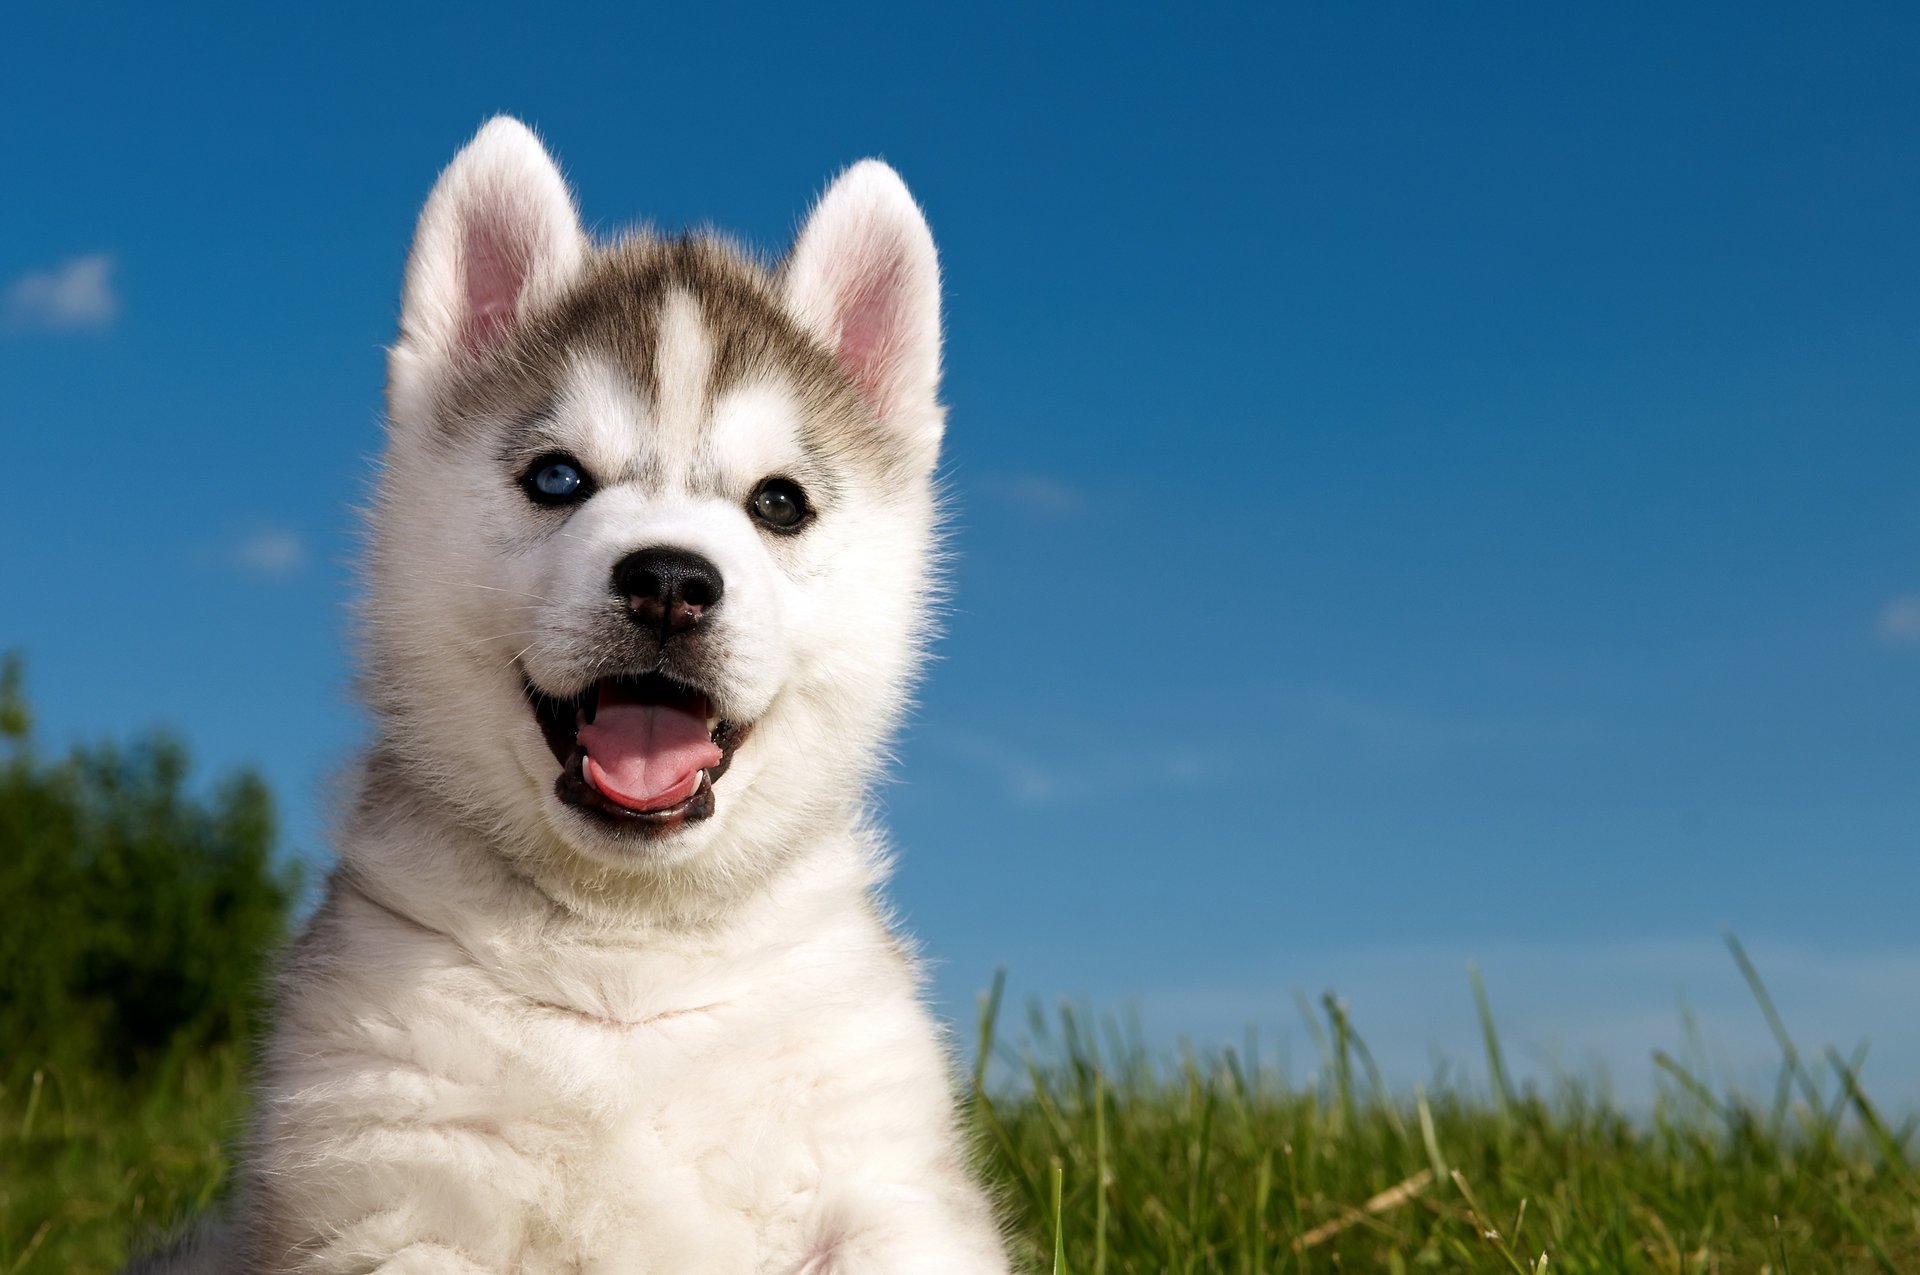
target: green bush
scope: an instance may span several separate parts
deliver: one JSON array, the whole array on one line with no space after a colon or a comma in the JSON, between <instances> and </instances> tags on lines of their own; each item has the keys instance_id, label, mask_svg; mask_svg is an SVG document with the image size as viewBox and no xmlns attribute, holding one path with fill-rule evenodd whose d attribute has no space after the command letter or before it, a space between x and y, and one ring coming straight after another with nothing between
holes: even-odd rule
<instances>
[{"instance_id":1,"label":"green bush","mask_svg":"<svg viewBox=\"0 0 1920 1275\"><path fill-rule=\"evenodd\" d=\"M275 820L271 796L260 777L246 770L226 778L205 798L188 789L188 753L176 738L158 732L123 748L108 743L77 748L61 759L44 758L36 743L19 657L8 656L0 667L0 1043L0 1083L14 1084L39 1069L125 1076L247 1039L263 1011L267 961L284 935L296 887L295 874L274 860Z\"/></svg>"}]
</instances>

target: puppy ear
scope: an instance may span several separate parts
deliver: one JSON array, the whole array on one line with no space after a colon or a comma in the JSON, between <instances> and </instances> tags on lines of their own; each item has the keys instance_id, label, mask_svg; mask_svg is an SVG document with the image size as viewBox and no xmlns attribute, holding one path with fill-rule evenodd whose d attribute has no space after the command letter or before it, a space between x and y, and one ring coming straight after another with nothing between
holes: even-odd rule
<instances>
[{"instance_id":1,"label":"puppy ear","mask_svg":"<svg viewBox=\"0 0 1920 1275\"><path fill-rule=\"evenodd\" d=\"M530 307L558 293L577 275L584 257L585 240L570 192L554 163L533 133L518 120L500 115L487 123L442 173L421 214L407 266L399 339L392 353L390 371L396 393L403 396L404 381L425 382L437 372L473 363L498 346Z\"/></svg>"},{"instance_id":2,"label":"puppy ear","mask_svg":"<svg viewBox=\"0 0 1920 1275\"><path fill-rule=\"evenodd\" d=\"M787 307L814 336L833 351L839 363L882 421L895 426L931 467L943 424L937 397L941 345L939 267L933 240L923 215L895 170L878 160L866 160L852 166L833 183L812 212L783 270Z\"/></svg>"}]
</instances>

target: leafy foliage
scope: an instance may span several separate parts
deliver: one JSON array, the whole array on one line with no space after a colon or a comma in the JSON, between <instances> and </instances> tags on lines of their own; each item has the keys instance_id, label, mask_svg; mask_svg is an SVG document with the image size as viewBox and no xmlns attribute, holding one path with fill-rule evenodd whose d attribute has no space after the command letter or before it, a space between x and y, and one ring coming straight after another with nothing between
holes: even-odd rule
<instances>
[{"instance_id":1,"label":"leafy foliage","mask_svg":"<svg viewBox=\"0 0 1920 1275\"><path fill-rule=\"evenodd\" d=\"M265 965L284 933L296 885L291 871L274 863L274 806L264 782L248 771L228 777L205 799L189 791L187 752L176 739L157 733L123 749L110 743L78 748L57 761L40 755L18 657L8 657L0 668L0 897L6 909L0 932L0 1080L18 1084L36 1069L133 1075L178 1056L245 1041L262 1011Z\"/></svg>"}]
</instances>

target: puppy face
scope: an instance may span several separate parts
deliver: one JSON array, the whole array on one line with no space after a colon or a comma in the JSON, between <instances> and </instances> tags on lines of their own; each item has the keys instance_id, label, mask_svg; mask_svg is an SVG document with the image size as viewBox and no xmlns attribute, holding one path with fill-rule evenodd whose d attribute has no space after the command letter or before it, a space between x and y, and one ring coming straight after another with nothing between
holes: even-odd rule
<instances>
[{"instance_id":1,"label":"puppy face","mask_svg":"<svg viewBox=\"0 0 1920 1275\"><path fill-rule=\"evenodd\" d=\"M939 443L937 267L924 221L892 170L871 162L850 169L823 198L786 263L773 272L719 241L636 238L602 249L585 243L558 171L523 126L492 122L443 175L421 218L389 380L390 443L373 517L368 672L386 749L470 813L532 848L580 856L607 870L748 877L813 828L856 807L903 703L921 640L934 512L930 477Z\"/></svg>"}]
</instances>

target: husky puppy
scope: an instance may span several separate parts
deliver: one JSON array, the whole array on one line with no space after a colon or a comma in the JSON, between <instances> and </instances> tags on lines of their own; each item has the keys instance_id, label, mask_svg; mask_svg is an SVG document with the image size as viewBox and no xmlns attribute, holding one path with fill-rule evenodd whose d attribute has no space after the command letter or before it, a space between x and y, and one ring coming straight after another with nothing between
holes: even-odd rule
<instances>
[{"instance_id":1,"label":"husky puppy","mask_svg":"<svg viewBox=\"0 0 1920 1275\"><path fill-rule=\"evenodd\" d=\"M557 167L525 126L505 117L489 122L441 176L418 223L388 380L389 438L370 518L363 686L376 724L325 901L286 961L231 1219L145 1269L265 1272L1004 1272L1002 1240L953 1116L951 1061L919 994L917 970L876 897L888 860L867 800L926 639L935 514L932 476L942 432L938 266L927 224L895 172L868 160L833 183L777 270L710 237L589 242Z\"/></svg>"}]
</instances>

